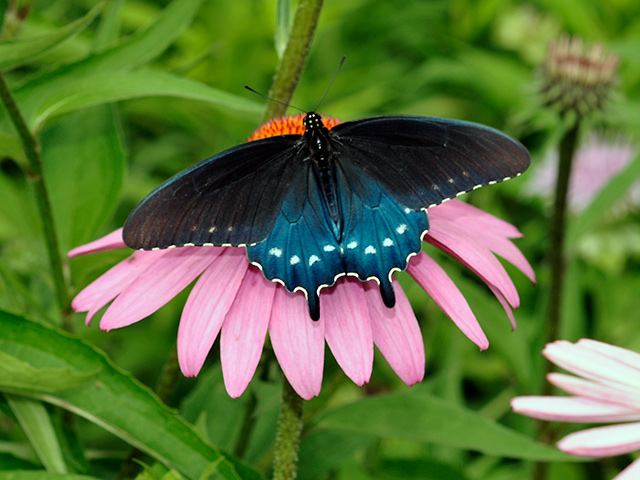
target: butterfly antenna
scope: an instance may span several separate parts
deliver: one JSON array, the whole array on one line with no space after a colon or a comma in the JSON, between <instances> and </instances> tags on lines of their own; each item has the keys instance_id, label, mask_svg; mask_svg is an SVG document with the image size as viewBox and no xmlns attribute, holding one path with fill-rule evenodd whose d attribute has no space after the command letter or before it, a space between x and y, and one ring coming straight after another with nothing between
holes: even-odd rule
<instances>
[{"instance_id":1,"label":"butterfly antenna","mask_svg":"<svg viewBox=\"0 0 640 480\"><path fill-rule=\"evenodd\" d=\"M245 84L244 88L261 97L273 102L295 109L301 112L306 113L306 111L302 109L285 102L272 98L246 85Z\"/></svg>"},{"instance_id":2,"label":"butterfly antenna","mask_svg":"<svg viewBox=\"0 0 640 480\"><path fill-rule=\"evenodd\" d=\"M338 75L346 59L346 56L343 56L333 77L323 95L318 103L314 109L314 111L316 111L324 100L332 86Z\"/></svg>"}]
</instances>

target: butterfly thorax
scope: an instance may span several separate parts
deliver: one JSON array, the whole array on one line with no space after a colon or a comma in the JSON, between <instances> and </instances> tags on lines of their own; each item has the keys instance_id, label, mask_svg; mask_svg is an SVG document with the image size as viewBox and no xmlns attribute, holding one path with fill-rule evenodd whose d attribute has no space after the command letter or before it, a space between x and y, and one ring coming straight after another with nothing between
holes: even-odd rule
<instances>
[{"instance_id":1,"label":"butterfly thorax","mask_svg":"<svg viewBox=\"0 0 640 480\"><path fill-rule=\"evenodd\" d=\"M340 242L342 238L342 228L343 224L342 211L338 195L338 186L334 154L333 154L329 137L329 131L324 124L320 115L314 112L310 112L302 119L306 129L304 136L309 152L309 158L313 164L313 172L321 192L324 205L331 220L331 228L337 241Z\"/></svg>"}]
</instances>

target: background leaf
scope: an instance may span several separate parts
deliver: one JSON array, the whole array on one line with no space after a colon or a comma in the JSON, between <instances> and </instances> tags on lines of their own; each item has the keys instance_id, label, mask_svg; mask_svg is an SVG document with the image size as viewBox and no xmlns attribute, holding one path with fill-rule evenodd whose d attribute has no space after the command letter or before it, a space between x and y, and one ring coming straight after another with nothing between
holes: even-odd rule
<instances>
[{"instance_id":1,"label":"background leaf","mask_svg":"<svg viewBox=\"0 0 640 480\"><path fill-rule=\"evenodd\" d=\"M35 384L32 391L22 393L67 409L108 430L146 452L182 472L186 477L196 480L208 466L213 463L217 474L226 479L261 478L258 474L228 458L201 440L189 425L180 418L175 411L168 409L147 389L137 382L119 371L101 354L86 344L67 335L6 312L0 312L0 352L11 354L36 367L47 366L65 367L83 374L100 370L94 382L67 392L43 393Z\"/></svg>"}]
</instances>

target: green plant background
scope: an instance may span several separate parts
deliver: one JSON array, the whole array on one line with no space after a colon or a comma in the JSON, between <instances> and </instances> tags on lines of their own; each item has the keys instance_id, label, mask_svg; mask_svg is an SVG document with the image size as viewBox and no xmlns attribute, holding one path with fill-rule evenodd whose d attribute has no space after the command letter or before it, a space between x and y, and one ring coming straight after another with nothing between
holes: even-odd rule
<instances>
[{"instance_id":1,"label":"green plant background","mask_svg":"<svg viewBox=\"0 0 640 480\"><path fill-rule=\"evenodd\" d=\"M405 277L401 279L421 323L427 355L427 376L419 386L405 387L377 351L371 383L361 389L349 381L328 353L322 394L307 404L299 470L300 479L530 479L534 461L550 462L550 478L575 479L611 478L630 458L581 463L535 441L534 421L511 413L508 401L515 395L539 392L543 383L548 275L547 257L549 202L522 195L523 184L558 141L558 121L540 111L535 95L537 73L550 40L566 33L601 43L621 57L617 93L604 119L586 129L610 131L636 142L640 118L640 5L636 0L430 1L326 0L305 72L292 104L306 110L315 108L343 55L348 58L319 111L344 120L391 112L458 118L488 124L520 138L532 152L532 170L521 178L466 196L470 202L516 225L525 235L516 241L536 270L538 286L507 265L521 297L515 333L491 292L456 262L431 250L462 290L492 343L488 351L482 353L454 327L420 288ZM267 93L288 28L287 2L191 0L36 1L13 38L0 42L0 64L30 128L38 134L62 253L116 229L143 196L168 177L203 158L244 141L259 122L265 101L243 89L244 84ZM150 392L174 349L178 322L186 291L145 321L110 333L84 325L84 315L74 316L74 335L63 333L33 195L21 168L26 162L19 140L4 110L0 111L0 390L0 480L115 478L132 446L144 451L142 478L260 478L269 476L282 381L276 365L267 365L239 400L229 399L223 387L216 345L198 379L181 379L167 405ZM611 209L640 174L639 160L614 180L584 213L570 217L567 251L569 261L559 338L574 340L587 336L639 351L640 232L637 210L614 215ZM122 250L73 259L68 272L74 294L129 253ZM257 401L252 434L245 440L240 430L252 401ZM555 434L562 435L577 427L555 424ZM15 26L7 16L5 31ZM0 1L3 13L11 2Z\"/></svg>"}]
</instances>

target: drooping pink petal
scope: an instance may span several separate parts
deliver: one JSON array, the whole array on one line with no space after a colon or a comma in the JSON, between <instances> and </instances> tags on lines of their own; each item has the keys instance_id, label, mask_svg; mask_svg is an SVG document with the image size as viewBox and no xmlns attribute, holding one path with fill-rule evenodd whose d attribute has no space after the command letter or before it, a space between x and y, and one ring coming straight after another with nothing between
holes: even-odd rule
<instances>
[{"instance_id":1,"label":"drooping pink petal","mask_svg":"<svg viewBox=\"0 0 640 480\"><path fill-rule=\"evenodd\" d=\"M501 305L505 311L508 317L513 331L516 331L517 325L513 312L512 308L508 301L504 297L500 291L494 286L491 284L487 284L487 285Z\"/></svg>"},{"instance_id":2,"label":"drooping pink petal","mask_svg":"<svg viewBox=\"0 0 640 480\"><path fill-rule=\"evenodd\" d=\"M290 294L283 287L277 286L269 326L271 343L278 361L286 377L293 388L302 398L308 400L318 395L321 389L324 361L324 321L322 317L315 322L309 317L307 303L302 293Z\"/></svg>"},{"instance_id":3,"label":"drooping pink petal","mask_svg":"<svg viewBox=\"0 0 640 480\"><path fill-rule=\"evenodd\" d=\"M362 282L352 277L342 277L335 286L328 290L323 291L320 299L321 303L321 313L325 322L325 336L328 344L336 360L347 376L360 386L369 381L371 375L373 363L373 340L369 312L363 289Z\"/></svg>"},{"instance_id":4,"label":"drooping pink petal","mask_svg":"<svg viewBox=\"0 0 640 480\"><path fill-rule=\"evenodd\" d=\"M437 228L432 224L431 230L425 235L424 240L452 256L469 268L485 282L496 287L513 308L517 308L519 301L518 293L510 277L500 262L491 252L475 241L471 235L458 232L447 231L441 228Z\"/></svg>"},{"instance_id":5,"label":"drooping pink petal","mask_svg":"<svg viewBox=\"0 0 640 480\"><path fill-rule=\"evenodd\" d=\"M67 255L70 259L76 256L100 252L109 250L122 248L126 247L122 238L122 227L112 232L101 238L87 244L75 248L69 251Z\"/></svg>"},{"instance_id":6,"label":"drooping pink petal","mask_svg":"<svg viewBox=\"0 0 640 480\"><path fill-rule=\"evenodd\" d=\"M471 227L474 231L485 232L492 232L496 235L512 238L519 238L523 236L515 226L478 208L459 200L454 199L429 209L429 216L431 221L438 223L441 221L449 222L453 222L463 226Z\"/></svg>"},{"instance_id":7,"label":"drooping pink petal","mask_svg":"<svg viewBox=\"0 0 640 480\"><path fill-rule=\"evenodd\" d=\"M571 454L590 457L607 457L629 453L640 449L640 423L629 423L631 424L615 425L588 429L583 431L572 433L563 438L557 445L561 450Z\"/></svg>"},{"instance_id":8,"label":"drooping pink petal","mask_svg":"<svg viewBox=\"0 0 640 480\"><path fill-rule=\"evenodd\" d=\"M640 410L640 397L639 392L630 393L620 389L598 383L578 377L573 376L560 373L550 373L547 377L550 383L563 390L574 395L605 403L610 403Z\"/></svg>"},{"instance_id":9,"label":"drooping pink petal","mask_svg":"<svg viewBox=\"0 0 640 480\"><path fill-rule=\"evenodd\" d=\"M134 281L117 297L107 310L101 320L101 328L105 330L127 326L144 318L157 310L185 288L210 265L223 249L219 247L183 247L168 250L136 277Z\"/></svg>"},{"instance_id":10,"label":"drooping pink petal","mask_svg":"<svg viewBox=\"0 0 640 480\"><path fill-rule=\"evenodd\" d=\"M241 286L231 307L224 320L221 333L221 361L224 381L227 392L233 399L242 395L254 374L260 359L263 348L271 314L275 291L277 284L266 280L257 267L249 267L246 272Z\"/></svg>"},{"instance_id":11,"label":"drooping pink petal","mask_svg":"<svg viewBox=\"0 0 640 480\"><path fill-rule=\"evenodd\" d=\"M427 253L422 252L410 259L408 270L410 274L430 296L434 301L452 320L463 333L483 350L488 348L489 343L487 338L463 295L446 273Z\"/></svg>"},{"instance_id":12,"label":"drooping pink petal","mask_svg":"<svg viewBox=\"0 0 640 480\"><path fill-rule=\"evenodd\" d=\"M626 364L631 367L640 371L640 353L635 352L624 348L590 339L581 339L576 343L582 347L583 347L611 358L613 358Z\"/></svg>"},{"instance_id":13,"label":"drooping pink petal","mask_svg":"<svg viewBox=\"0 0 640 480\"><path fill-rule=\"evenodd\" d=\"M224 248L213 263L209 265L197 281L189 296L184 308L179 325L177 346L179 364L184 375L188 377L197 375L201 368L219 332L223 322L236 296L249 265L245 256L244 249L234 248Z\"/></svg>"},{"instance_id":14,"label":"drooping pink petal","mask_svg":"<svg viewBox=\"0 0 640 480\"><path fill-rule=\"evenodd\" d=\"M565 341L557 341L546 345L543 351L544 356L557 365L573 373L601 383L632 392L637 392L640 384L640 370L630 366L625 363L579 344L575 344Z\"/></svg>"},{"instance_id":15,"label":"drooping pink petal","mask_svg":"<svg viewBox=\"0 0 640 480\"><path fill-rule=\"evenodd\" d=\"M89 285L76 295L71 304L73 309L78 312L87 311L86 324L89 325L93 317L98 311L130 286L140 274L157 261L165 252L163 251L145 252L139 251L133 253L133 255L117 264Z\"/></svg>"},{"instance_id":16,"label":"drooping pink petal","mask_svg":"<svg viewBox=\"0 0 640 480\"><path fill-rule=\"evenodd\" d=\"M365 282L365 295L370 313L373 341L394 371L406 384L411 385L419 382L424 378L425 368L425 360L424 345L418 322L406 296L399 283L395 279L393 283L396 296L396 305L392 310L383 305L378 286L374 281Z\"/></svg>"},{"instance_id":17,"label":"drooping pink petal","mask_svg":"<svg viewBox=\"0 0 640 480\"><path fill-rule=\"evenodd\" d=\"M640 420L640 412L635 409L605 403L578 397L560 397L527 396L512 398L511 405L514 411L534 418L555 421L597 423Z\"/></svg>"}]
</instances>

